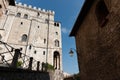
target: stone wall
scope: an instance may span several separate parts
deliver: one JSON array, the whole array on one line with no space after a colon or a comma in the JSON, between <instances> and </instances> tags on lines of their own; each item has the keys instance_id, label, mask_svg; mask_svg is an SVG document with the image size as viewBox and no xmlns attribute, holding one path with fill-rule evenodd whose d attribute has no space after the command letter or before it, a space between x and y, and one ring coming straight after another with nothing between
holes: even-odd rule
<instances>
[{"instance_id":1,"label":"stone wall","mask_svg":"<svg viewBox=\"0 0 120 80\"><path fill-rule=\"evenodd\" d=\"M40 72L28 70L18 69L4 67L0 67L0 80L50 80L49 73L45 72Z\"/></svg>"},{"instance_id":2,"label":"stone wall","mask_svg":"<svg viewBox=\"0 0 120 80\"><path fill-rule=\"evenodd\" d=\"M1 21L0 22L0 35L2 36L1 41L3 41L7 43L13 47L16 48L21 48L22 50L21 52L24 54L28 55L32 57L38 61L46 63L47 62L52 65L54 66L55 60L54 58L55 52L58 52L60 58L59 62L57 61L56 63L60 65L60 68L56 68L62 70L62 51L61 30L61 26L60 22L58 22L54 21L54 17L55 13L54 11L42 9L40 8L34 7L30 5L19 3L15 5L17 6L9 6L7 10L7 13L3 15L3 17ZM1 48L0 52L3 52L7 50L2 46L0 45ZM55 42L57 39L59 42L59 46L57 46L56 47ZM10 57L9 56L5 54L5 58L10 59ZM25 37L26 39L26 41L21 40ZM27 17L25 16L26 14L27 16Z\"/></svg>"},{"instance_id":3,"label":"stone wall","mask_svg":"<svg viewBox=\"0 0 120 80\"><path fill-rule=\"evenodd\" d=\"M109 1L113 2L114 1L114 3L108 4L110 7L107 9L109 9L109 13L106 18L107 18L107 20L104 26L99 26L98 23L95 11L96 7L96 3L97 4L99 0L96 0L87 14L87 15L84 19L84 20L79 29L75 37L76 38L76 42L78 53L78 58L80 73L81 80L119 80L120 78L120 2L119 0L109 0ZM107 2L108 0L105 0L107 5Z\"/></svg>"}]
</instances>

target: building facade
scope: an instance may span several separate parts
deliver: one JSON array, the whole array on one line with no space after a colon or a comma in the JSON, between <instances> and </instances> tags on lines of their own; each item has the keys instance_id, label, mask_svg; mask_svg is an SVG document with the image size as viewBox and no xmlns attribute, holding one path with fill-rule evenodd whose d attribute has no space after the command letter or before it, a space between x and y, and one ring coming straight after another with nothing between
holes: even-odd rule
<instances>
[{"instance_id":1,"label":"building facade","mask_svg":"<svg viewBox=\"0 0 120 80\"><path fill-rule=\"evenodd\" d=\"M27 56L33 57L36 61L40 61L40 63L45 62L43 63L48 63L54 66L55 69L62 70L62 51L61 30L61 26L60 22L58 22L54 21L54 18L55 12L50 10L47 10L39 8L33 7L30 4L29 6L25 4L23 4L19 3L15 5L17 6L9 6L4 15L4 17L2 21L0 22L1 36L1 41L3 41L7 43L12 46L12 47L21 49L22 54L29 55ZM6 50L3 45L2 47L1 45L1 51L5 51ZM6 59L10 58L10 56L6 55L4 55Z\"/></svg>"},{"instance_id":2,"label":"building facade","mask_svg":"<svg viewBox=\"0 0 120 80\"><path fill-rule=\"evenodd\" d=\"M120 1L118 0L85 0L85 2L79 15L71 32L70 35L75 37L78 59L80 74L80 76L81 80L119 80L120 78L120 30Z\"/></svg>"}]
</instances>

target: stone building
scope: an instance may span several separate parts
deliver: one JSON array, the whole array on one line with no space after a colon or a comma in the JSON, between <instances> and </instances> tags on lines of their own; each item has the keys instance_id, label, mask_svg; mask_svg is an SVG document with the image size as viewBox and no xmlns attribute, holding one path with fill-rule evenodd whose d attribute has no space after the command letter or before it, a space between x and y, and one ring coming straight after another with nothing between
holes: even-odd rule
<instances>
[{"instance_id":1,"label":"stone building","mask_svg":"<svg viewBox=\"0 0 120 80\"><path fill-rule=\"evenodd\" d=\"M75 37L78 59L80 74L80 76L81 80L119 80L120 78L120 0L85 0L85 2L78 17L70 34L70 36L74 36Z\"/></svg>"},{"instance_id":2,"label":"stone building","mask_svg":"<svg viewBox=\"0 0 120 80\"><path fill-rule=\"evenodd\" d=\"M4 15L5 9L7 9L8 5L15 5L15 4L14 0L0 0L0 17L1 17L3 13Z\"/></svg>"},{"instance_id":3,"label":"stone building","mask_svg":"<svg viewBox=\"0 0 120 80\"><path fill-rule=\"evenodd\" d=\"M48 63L54 66L54 68L58 70L62 70L62 47L61 42L62 44L61 37L61 26L60 22L54 21L54 18L55 12L50 10L47 10L39 8L33 7L30 4L29 6L25 4L22 5L22 3L19 3L15 5L17 6L9 6L4 15L4 17L2 21L0 22L1 36L1 41L3 41L7 43L11 46L15 48L18 48L22 50L22 54L28 55L29 56L38 61L40 61L40 63L45 62L43 63ZM5 49L4 46L1 46L1 52L4 51L6 51L6 47ZM6 60L7 59L11 57L10 56L6 55L4 55Z\"/></svg>"}]
</instances>

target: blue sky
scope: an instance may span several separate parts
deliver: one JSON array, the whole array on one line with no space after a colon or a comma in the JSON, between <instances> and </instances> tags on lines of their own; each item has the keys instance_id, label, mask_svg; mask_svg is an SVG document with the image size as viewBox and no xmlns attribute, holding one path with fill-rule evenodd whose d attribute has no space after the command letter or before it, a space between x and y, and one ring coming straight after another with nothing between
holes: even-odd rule
<instances>
[{"instance_id":1,"label":"blue sky","mask_svg":"<svg viewBox=\"0 0 120 80\"><path fill-rule=\"evenodd\" d=\"M76 52L73 57L70 57L69 54L70 48L75 48L75 42L74 38L69 37L70 32L75 22L79 12L84 2L84 0L16 0L16 2L23 2L21 3L26 4L38 7L42 9L50 10L55 11L55 21L57 21L61 22L62 34L62 42L63 58L63 71L66 72L70 73L71 74L78 73L79 71L77 61Z\"/></svg>"}]
</instances>

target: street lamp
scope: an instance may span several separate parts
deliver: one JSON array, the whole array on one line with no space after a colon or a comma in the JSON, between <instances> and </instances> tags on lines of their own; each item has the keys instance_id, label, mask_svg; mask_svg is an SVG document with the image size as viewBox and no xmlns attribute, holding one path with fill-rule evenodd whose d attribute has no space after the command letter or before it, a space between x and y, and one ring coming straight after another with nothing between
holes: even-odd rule
<instances>
[{"instance_id":1,"label":"street lamp","mask_svg":"<svg viewBox=\"0 0 120 80\"><path fill-rule=\"evenodd\" d=\"M70 49L69 55L72 57L74 53L72 49Z\"/></svg>"},{"instance_id":2,"label":"street lamp","mask_svg":"<svg viewBox=\"0 0 120 80\"><path fill-rule=\"evenodd\" d=\"M77 50L76 49L72 48L70 50L69 54L71 57L74 55L74 51L77 53ZM75 50L73 51L73 50Z\"/></svg>"}]
</instances>

